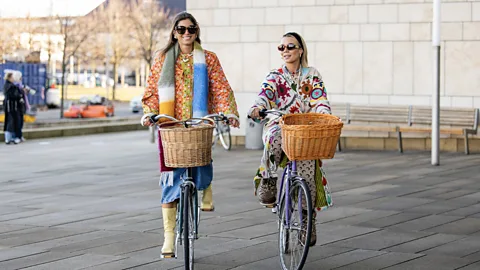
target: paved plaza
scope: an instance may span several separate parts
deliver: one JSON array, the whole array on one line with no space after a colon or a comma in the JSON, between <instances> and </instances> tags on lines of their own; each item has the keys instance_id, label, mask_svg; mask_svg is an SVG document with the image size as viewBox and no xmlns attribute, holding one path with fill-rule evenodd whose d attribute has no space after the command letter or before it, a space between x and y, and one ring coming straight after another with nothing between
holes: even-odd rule
<instances>
[{"instance_id":1,"label":"paved plaza","mask_svg":"<svg viewBox=\"0 0 480 270\"><path fill-rule=\"evenodd\" d=\"M32 140L20 145L0 145L0 269L93 269L98 270L115 269L182 269L182 260L161 260L159 256L163 239L160 198L158 183L158 159L156 146L148 142L148 132L142 131L55 139ZM324 163L333 194L335 207L319 214L317 222L318 238L317 245L311 249L305 269L350 269L355 270L458 269L467 270L480 269L480 155L470 155L442 153L441 167L430 166L430 153L365 152L347 151ZM215 171L214 194L216 213L203 213L200 228L201 237L196 243L196 269L215 270L279 269L275 216L267 209L261 207L253 195L252 178L262 152L236 148L229 152L216 148L214 155Z\"/></svg>"}]
</instances>

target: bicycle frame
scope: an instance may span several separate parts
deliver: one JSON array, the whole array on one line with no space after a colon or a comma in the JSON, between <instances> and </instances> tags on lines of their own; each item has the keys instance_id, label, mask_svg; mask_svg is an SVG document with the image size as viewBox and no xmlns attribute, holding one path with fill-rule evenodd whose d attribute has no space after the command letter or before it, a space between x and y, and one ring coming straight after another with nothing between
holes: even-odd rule
<instances>
[{"instance_id":1,"label":"bicycle frame","mask_svg":"<svg viewBox=\"0 0 480 270\"><path fill-rule=\"evenodd\" d=\"M294 178L298 176L297 169L297 165L296 161L289 161L283 173L279 192L277 198L282 198L282 194L285 194L284 201L285 199L285 205L286 209L290 209L291 205L290 191L290 187L292 183ZM286 211L287 226L290 227L290 211ZM301 221L303 217L302 205L298 203L300 219ZM277 204L277 214L282 215L280 209L278 208L279 204ZM298 200L300 202L302 201L302 195L300 192ZM285 187L285 193L282 192Z\"/></svg>"}]
</instances>

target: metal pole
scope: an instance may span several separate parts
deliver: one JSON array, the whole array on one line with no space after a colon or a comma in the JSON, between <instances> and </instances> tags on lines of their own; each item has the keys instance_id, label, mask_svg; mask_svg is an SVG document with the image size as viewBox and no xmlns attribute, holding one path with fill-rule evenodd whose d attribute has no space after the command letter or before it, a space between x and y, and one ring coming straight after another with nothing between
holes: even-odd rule
<instances>
[{"instance_id":1,"label":"metal pole","mask_svg":"<svg viewBox=\"0 0 480 270\"><path fill-rule=\"evenodd\" d=\"M439 153L440 143L440 124L439 126L440 118L440 54L441 50L440 45L440 25L441 21L440 17L441 7L441 0L433 0L433 13L432 36L432 44L434 48L433 62L434 66L433 79L432 111L432 115L431 154L431 161L432 165L437 166L440 164L440 157Z\"/></svg>"}]
</instances>

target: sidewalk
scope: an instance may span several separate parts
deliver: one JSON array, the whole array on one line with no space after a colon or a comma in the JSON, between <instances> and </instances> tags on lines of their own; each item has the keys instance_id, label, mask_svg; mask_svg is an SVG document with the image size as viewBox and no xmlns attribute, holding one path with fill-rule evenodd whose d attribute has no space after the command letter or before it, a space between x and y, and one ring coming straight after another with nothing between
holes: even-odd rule
<instances>
[{"instance_id":1,"label":"sidewalk","mask_svg":"<svg viewBox=\"0 0 480 270\"><path fill-rule=\"evenodd\" d=\"M182 269L182 260L160 260L159 255L163 238L156 146L149 143L147 132L130 132L56 139L32 140L16 146L0 145L0 269L175 269ZM357 270L392 269L480 269L480 155L442 154L440 167L430 166L430 153L356 152L347 151L324 163L332 191L335 207L318 214L318 244L311 249L305 269L353 269ZM215 173L214 194L216 213L203 213L200 228L200 238L196 243L196 269L279 269L275 216L267 209L261 208L253 194L252 178L261 155L261 151L247 151L240 148L227 152L217 148L214 154Z\"/></svg>"}]
</instances>

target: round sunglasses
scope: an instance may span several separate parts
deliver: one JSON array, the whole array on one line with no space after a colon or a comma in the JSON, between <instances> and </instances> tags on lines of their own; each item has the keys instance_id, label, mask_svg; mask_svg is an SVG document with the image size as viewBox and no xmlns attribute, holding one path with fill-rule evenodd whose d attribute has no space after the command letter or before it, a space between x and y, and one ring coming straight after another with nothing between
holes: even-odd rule
<instances>
[{"instance_id":1,"label":"round sunglasses","mask_svg":"<svg viewBox=\"0 0 480 270\"><path fill-rule=\"evenodd\" d=\"M191 26L187 27L183 26L176 26L175 29L176 30L178 34L182 35L186 33L187 29L188 31L188 33L193 34L197 33L197 27L195 26Z\"/></svg>"},{"instance_id":2,"label":"round sunglasses","mask_svg":"<svg viewBox=\"0 0 480 270\"><path fill-rule=\"evenodd\" d=\"M292 43L290 43L285 46L286 45L282 44L277 47L278 51L283 52L285 49L289 51L291 50L298 49L301 47Z\"/></svg>"}]
</instances>

